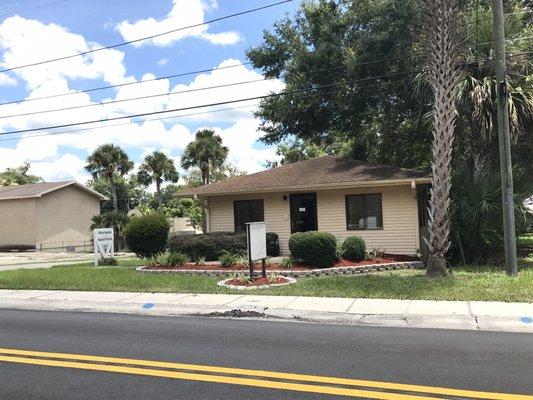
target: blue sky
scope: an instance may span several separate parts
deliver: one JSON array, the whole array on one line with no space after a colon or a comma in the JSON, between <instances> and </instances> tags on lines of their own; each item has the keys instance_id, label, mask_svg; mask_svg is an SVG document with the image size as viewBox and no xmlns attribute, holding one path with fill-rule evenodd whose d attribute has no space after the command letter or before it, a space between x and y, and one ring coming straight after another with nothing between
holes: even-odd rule
<instances>
[{"instance_id":1,"label":"blue sky","mask_svg":"<svg viewBox=\"0 0 533 400\"><path fill-rule=\"evenodd\" d=\"M74 106L83 106L100 102L193 89L222 84L261 79L259 72L239 63L246 62L245 50L261 42L263 30L269 28L287 12L292 13L298 5L298 0L265 10L133 45L95 53L91 56L17 70L0 75L0 102L44 96L101 86L140 81L160 76L230 64L235 67L194 76L130 85L123 88L1 106L1 116ZM102 0L70 0L31 10L26 9L56 2L52 0L2 0L0 23L0 70L137 38L268 4L273 0L152 0L148 1ZM237 105L248 107L234 110L212 112L201 115L169 119L163 121L125 120L100 125L123 124L101 128L93 124L88 131L59 135L42 135L60 130L9 136L18 140L0 141L0 170L27 162L31 163L33 172L49 180L76 179L84 182L88 177L83 168L85 158L99 144L113 142L123 147L138 165L144 155L156 149L165 151L179 163L180 155L199 127L215 128L230 149L230 162L251 173L260 169L265 160L275 158L275 149L259 143L258 121L253 117L256 101ZM73 110L0 119L0 132L112 117L261 95L283 89L283 82L265 81L220 89L158 97L149 100L125 102L116 105L84 107ZM202 111L217 111L215 107Z\"/></svg>"}]
</instances>

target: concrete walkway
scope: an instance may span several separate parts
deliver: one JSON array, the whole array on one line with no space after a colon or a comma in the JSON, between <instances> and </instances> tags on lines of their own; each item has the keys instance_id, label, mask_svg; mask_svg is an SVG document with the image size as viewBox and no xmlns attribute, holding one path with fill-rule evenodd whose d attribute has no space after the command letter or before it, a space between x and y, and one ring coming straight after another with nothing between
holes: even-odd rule
<instances>
[{"instance_id":1,"label":"concrete walkway","mask_svg":"<svg viewBox=\"0 0 533 400\"><path fill-rule=\"evenodd\" d=\"M120 313L158 315L194 315L238 317L245 316L260 318L293 319L307 321L367 325L498 331L528 332L533 333L533 303L525 303L405 300L278 296L266 296L231 294L184 294L162 293L99 292L24 290L0 290L0 308L15 309L75 311Z\"/></svg>"},{"instance_id":2,"label":"concrete walkway","mask_svg":"<svg viewBox=\"0 0 533 400\"><path fill-rule=\"evenodd\" d=\"M5 271L19 269L28 269L49 268L53 266L77 264L92 262L94 258L93 253L55 253L33 252L0 252L0 272ZM116 258L134 258L136 254L123 252L120 252L115 255Z\"/></svg>"}]
</instances>

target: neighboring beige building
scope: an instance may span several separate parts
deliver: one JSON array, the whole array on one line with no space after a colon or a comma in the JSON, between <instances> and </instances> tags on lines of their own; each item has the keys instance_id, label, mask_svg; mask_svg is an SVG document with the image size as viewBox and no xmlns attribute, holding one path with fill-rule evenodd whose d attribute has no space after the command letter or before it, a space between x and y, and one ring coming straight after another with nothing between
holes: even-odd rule
<instances>
[{"instance_id":1,"label":"neighboring beige building","mask_svg":"<svg viewBox=\"0 0 533 400\"><path fill-rule=\"evenodd\" d=\"M329 156L325 156L282 166L253 174L238 177L176 193L178 197L194 196L207 200L207 227L209 232L240 231L246 222L265 221L269 232L275 232L279 235L281 252L288 255L288 239L293 232L317 230L331 232L341 240L349 236L359 236L364 238L368 249L375 249L394 254L416 255L421 249L420 232L424 230L426 220L424 203L427 197L427 190L430 179L427 174L419 171L381 165Z\"/></svg>"},{"instance_id":2,"label":"neighboring beige building","mask_svg":"<svg viewBox=\"0 0 533 400\"><path fill-rule=\"evenodd\" d=\"M106 197L74 181L69 181L0 187L0 249L28 249L66 251L76 251L89 250L91 246L91 237L90 226L92 217L100 213L100 201L106 199Z\"/></svg>"}]
</instances>

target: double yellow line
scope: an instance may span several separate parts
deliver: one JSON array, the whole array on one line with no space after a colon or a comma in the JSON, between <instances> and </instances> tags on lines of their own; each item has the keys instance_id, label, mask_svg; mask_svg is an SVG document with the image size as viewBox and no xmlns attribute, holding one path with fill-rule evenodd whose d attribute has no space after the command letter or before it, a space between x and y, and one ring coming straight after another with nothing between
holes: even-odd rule
<instances>
[{"instance_id":1,"label":"double yellow line","mask_svg":"<svg viewBox=\"0 0 533 400\"><path fill-rule=\"evenodd\" d=\"M273 389L384 400L441 400L447 396L460 397L471 399L512 400L533 400L533 396L468 390L364 380L257 370L144 360L63 353L56 353L4 348L0 348L0 362L24 364L138 375L194 381L218 383ZM440 397L432 397L427 395L436 395Z\"/></svg>"}]
</instances>

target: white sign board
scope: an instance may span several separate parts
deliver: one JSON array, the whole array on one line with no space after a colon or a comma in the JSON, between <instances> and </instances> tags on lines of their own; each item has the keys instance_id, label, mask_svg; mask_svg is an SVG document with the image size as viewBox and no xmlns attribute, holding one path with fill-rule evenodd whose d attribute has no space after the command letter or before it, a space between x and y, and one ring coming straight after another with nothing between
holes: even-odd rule
<instances>
[{"instance_id":1,"label":"white sign board","mask_svg":"<svg viewBox=\"0 0 533 400\"><path fill-rule=\"evenodd\" d=\"M261 260L267 258L266 237L266 222L252 222L250 223L246 223L247 229L247 235L248 257L250 261Z\"/></svg>"},{"instance_id":2,"label":"white sign board","mask_svg":"<svg viewBox=\"0 0 533 400\"><path fill-rule=\"evenodd\" d=\"M99 229L93 229L93 237L94 257L95 265L98 266L99 259L104 258L109 258L114 256L114 232L112 228L103 228Z\"/></svg>"}]
</instances>

